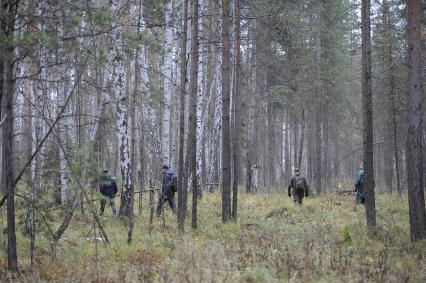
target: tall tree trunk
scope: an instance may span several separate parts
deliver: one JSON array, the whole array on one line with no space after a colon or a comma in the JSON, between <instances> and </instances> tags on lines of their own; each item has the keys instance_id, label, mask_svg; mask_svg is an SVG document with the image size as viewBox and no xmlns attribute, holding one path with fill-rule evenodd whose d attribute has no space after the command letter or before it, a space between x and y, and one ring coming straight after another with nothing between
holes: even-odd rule
<instances>
[{"instance_id":1,"label":"tall tree trunk","mask_svg":"<svg viewBox=\"0 0 426 283\"><path fill-rule=\"evenodd\" d=\"M374 187L375 189L374 174L373 141L372 105L371 66L371 54L370 31L370 0L362 0L361 16L362 32L362 94L363 122L363 158L365 177L364 181L366 202L365 200L367 224L368 228L372 229L376 229L376 221L375 198Z\"/></svg>"},{"instance_id":2,"label":"tall tree trunk","mask_svg":"<svg viewBox=\"0 0 426 283\"><path fill-rule=\"evenodd\" d=\"M393 139L394 138L393 131L393 103L393 99L391 89L392 70L391 47L391 34L390 27L391 29L390 19L389 4L387 0L383 0L382 4L383 12L383 84L385 107L385 135L384 154L385 186L388 191L392 192L393 168L393 148L394 144Z\"/></svg>"},{"instance_id":3,"label":"tall tree trunk","mask_svg":"<svg viewBox=\"0 0 426 283\"><path fill-rule=\"evenodd\" d=\"M316 11L317 24L316 39L316 50L315 61L316 77L315 88L316 110L316 122L315 157L315 165L314 182L317 195L321 195L321 178L322 180L321 163L322 153L321 148L322 144L321 137L321 99L320 91L321 93L321 31L321 27L322 23L321 16L322 0L317 0Z\"/></svg>"},{"instance_id":4,"label":"tall tree trunk","mask_svg":"<svg viewBox=\"0 0 426 283\"><path fill-rule=\"evenodd\" d=\"M253 168L254 148L255 116L255 106L256 84L257 84L256 79L257 68L256 67L256 43L253 39L252 45L250 51L250 72L249 95L248 102L247 121L247 137L246 176L246 192L249 193L253 192ZM250 26L248 31L249 35L249 40L251 39L255 29ZM255 20L252 21L255 22Z\"/></svg>"},{"instance_id":5,"label":"tall tree trunk","mask_svg":"<svg viewBox=\"0 0 426 283\"><path fill-rule=\"evenodd\" d=\"M421 29L422 9L420 0L407 0L407 20L408 68L407 85L408 89L407 94L407 119L408 117L407 126L408 126L406 156L406 163L408 190L410 227L411 236L412 240L420 240L426 238L426 217L425 210L423 170L423 150L422 121L423 117L422 106L422 89L421 56Z\"/></svg>"},{"instance_id":6,"label":"tall tree trunk","mask_svg":"<svg viewBox=\"0 0 426 283\"><path fill-rule=\"evenodd\" d=\"M187 60L186 56L187 42L187 29L188 7L188 0L183 0L184 8L184 14L182 24L183 24L181 53L180 58L180 102L179 135L179 147L178 178L178 185L177 183L178 191L178 230L183 233L184 229L184 225L186 206L186 199L187 188L183 186L183 180L187 177L184 174L184 147L185 113L185 100L186 92L187 70Z\"/></svg>"},{"instance_id":7,"label":"tall tree trunk","mask_svg":"<svg viewBox=\"0 0 426 283\"><path fill-rule=\"evenodd\" d=\"M234 102L235 106L234 115L234 144L233 163L234 167L233 184L232 209L232 218L236 222L238 213L237 211L238 207L238 187L239 179L240 157L240 134L241 130L240 113L240 84L241 52L240 48L241 42L241 30L240 21L241 19L240 0L236 0L235 7L235 26L236 42L235 75Z\"/></svg>"},{"instance_id":8,"label":"tall tree trunk","mask_svg":"<svg viewBox=\"0 0 426 283\"><path fill-rule=\"evenodd\" d=\"M230 33L230 9L229 0L222 0L222 155L222 221L226 222L230 219L231 213L230 191L231 189L231 165L230 154L231 150L230 143L230 72L230 53L229 49Z\"/></svg>"},{"instance_id":9,"label":"tall tree trunk","mask_svg":"<svg viewBox=\"0 0 426 283\"><path fill-rule=\"evenodd\" d=\"M118 25L112 32L113 46L112 54L113 74L113 88L115 93L115 97L117 101L117 132L120 170L123 184L122 186L120 212L119 211L120 216L131 217L133 213L133 186L131 182L131 162L130 158L129 131L128 102L127 104L126 85L125 54L123 48L122 26ZM121 4L121 0L116 0L111 2L111 8L112 12L118 14Z\"/></svg>"},{"instance_id":10,"label":"tall tree trunk","mask_svg":"<svg viewBox=\"0 0 426 283\"><path fill-rule=\"evenodd\" d=\"M7 248L8 270L14 272L18 272L18 264L16 242L15 217L15 208L14 195L15 193L13 184L14 180L14 167L12 155L14 139L13 131L14 123L13 119L14 114L13 103L14 81L13 75L14 65L14 46L8 43L4 48L3 52L4 56L3 67L3 84L1 112L1 121L4 121L2 127L2 182L5 188L7 196ZM3 3L1 8L3 21L0 24L3 28L4 35L10 40L7 42L13 42L15 17L17 1L8 1Z\"/></svg>"},{"instance_id":11,"label":"tall tree trunk","mask_svg":"<svg viewBox=\"0 0 426 283\"><path fill-rule=\"evenodd\" d=\"M198 192L197 169L197 161L196 157L197 151L197 108L198 72L199 60L198 27L198 0L192 0L192 38L191 42L192 56L191 61L190 98L190 102L189 125L188 130L190 134L188 144L191 148L190 165L190 170L192 185L191 184L193 197L192 198L192 228L197 229L197 206Z\"/></svg>"},{"instance_id":12,"label":"tall tree trunk","mask_svg":"<svg viewBox=\"0 0 426 283\"><path fill-rule=\"evenodd\" d=\"M172 61L173 53L172 55L173 43L173 28L172 24L173 16L173 0L168 1L165 13L165 39L164 64L162 69L163 73L163 87L164 95L163 93L162 116L161 138L162 160L163 164L171 165L170 152L170 117L172 86L173 86L172 79Z\"/></svg>"}]
</instances>

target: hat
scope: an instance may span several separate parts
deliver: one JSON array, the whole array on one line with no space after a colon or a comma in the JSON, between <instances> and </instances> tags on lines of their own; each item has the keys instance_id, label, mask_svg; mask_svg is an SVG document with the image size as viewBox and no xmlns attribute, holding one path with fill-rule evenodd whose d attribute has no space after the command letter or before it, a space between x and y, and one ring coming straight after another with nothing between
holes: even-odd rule
<instances>
[{"instance_id":1,"label":"hat","mask_svg":"<svg viewBox=\"0 0 426 283\"><path fill-rule=\"evenodd\" d=\"M299 172L300 171L299 168L294 168L295 173L296 172Z\"/></svg>"},{"instance_id":2,"label":"hat","mask_svg":"<svg viewBox=\"0 0 426 283\"><path fill-rule=\"evenodd\" d=\"M168 170L169 168L169 166L168 165L164 165L163 164L162 169Z\"/></svg>"}]
</instances>

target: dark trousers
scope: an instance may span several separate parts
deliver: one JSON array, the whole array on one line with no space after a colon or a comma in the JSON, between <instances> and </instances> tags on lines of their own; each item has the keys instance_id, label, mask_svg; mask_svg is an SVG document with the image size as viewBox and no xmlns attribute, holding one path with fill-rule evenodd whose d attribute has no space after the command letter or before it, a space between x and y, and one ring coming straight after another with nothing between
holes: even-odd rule
<instances>
[{"instance_id":1,"label":"dark trousers","mask_svg":"<svg viewBox=\"0 0 426 283\"><path fill-rule=\"evenodd\" d=\"M113 212L113 215L116 215L116 209L115 205L114 198L109 198L108 202L109 202ZM107 201L106 199L101 199L101 207L100 214L103 215L104 213L105 208Z\"/></svg>"},{"instance_id":2,"label":"dark trousers","mask_svg":"<svg viewBox=\"0 0 426 283\"><path fill-rule=\"evenodd\" d=\"M167 202L168 202L171 209L174 214L176 211L174 197L173 195L163 194L165 193L160 193L157 208L157 215L160 216L162 212L164 203Z\"/></svg>"},{"instance_id":3,"label":"dark trousers","mask_svg":"<svg viewBox=\"0 0 426 283\"><path fill-rule=\"evenodd\" d=\"M293 199L296 205L296 206L300 206L302 203L305 193L305 191L303 190L297 190L293 189L292 193L293 195Z\"/></svg>"}]
</instances>

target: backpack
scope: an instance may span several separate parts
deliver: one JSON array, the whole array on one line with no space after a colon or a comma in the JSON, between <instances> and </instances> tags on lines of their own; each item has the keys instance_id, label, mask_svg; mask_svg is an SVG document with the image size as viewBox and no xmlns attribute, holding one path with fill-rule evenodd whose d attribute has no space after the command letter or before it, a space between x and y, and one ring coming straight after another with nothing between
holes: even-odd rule
<instances>
[{"instance_id":1,"label":"backpack","mask_svg":"<svg viewBox=\"0 0 426 283\"><path fill-rule=\"evenodd\" d=\"M296 175L294 179L294 189L298 191L303 191L305 189L305 185L304 178L300 175Z\"/></svg>"},{"instance_id":2,"label":"backpack","mask_svg":"<svg viewBox=\"0 0 426 283\"><path fill-rule=\"evenodd\" d=\"M171 186L170 184L170 189L173 193L177 192L177 176L173 175L172 177Z\"/></svg>"}]
</instances>

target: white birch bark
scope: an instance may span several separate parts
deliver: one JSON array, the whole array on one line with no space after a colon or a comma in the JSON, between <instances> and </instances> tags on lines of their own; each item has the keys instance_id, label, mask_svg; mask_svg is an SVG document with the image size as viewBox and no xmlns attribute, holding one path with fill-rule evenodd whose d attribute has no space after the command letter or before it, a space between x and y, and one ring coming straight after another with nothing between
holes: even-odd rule
<instances>
[{"instance_id":1,"label":"white birch bark","mask_svg":"<svg viewBox=\"0 0 426 283\"><path fill-rule=\"evenodd\" d=\"M132 197L131 194L131 170L130 155L129 132L129 122L127 105L126 101L127 97L126 92L126 75L123 45L122 30L121 25L115 22L116 27L112 32L112 40L113 44L110 56L110 60L112 60L113 72L112 70L113 87L115 98L117 102L116 116L117 118L117 133L121 176L123 184L121 203L120 211L120 215L129 216L131 212L130 210ZM111 10L114 16L118 17L118 13L121 6L120 0L111 1Z\"/></svg>"},{"instance_id":2,"label":"white birch bark","mask_svg":"<svg viewBox=\"0 0 426 283\"><path fill-rule=\"evenodd\" d=\"M166 20L165 26L164 63L162 68L163 78L163 95L162 128L162 135L161 139L162 149L162 164L168 164L171 162L170 155L170 118L171 113L170 108L172 92L172 75L173 65L172 61L173 53L173 29L172 25L173 21L173 1L171 0L167 3L165 22Z\"/></svg>"}]
</instances>

